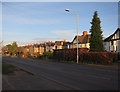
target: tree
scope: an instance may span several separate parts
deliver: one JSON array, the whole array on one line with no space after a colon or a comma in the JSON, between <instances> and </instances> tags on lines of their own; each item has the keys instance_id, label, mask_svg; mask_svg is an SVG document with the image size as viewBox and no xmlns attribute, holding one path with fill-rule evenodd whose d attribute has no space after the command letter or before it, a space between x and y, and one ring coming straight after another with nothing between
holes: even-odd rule
<instances>
[{"instance_id":1,"label":"tree","mask_svg":"<svg viewBox=\"0 0 120 92\"><path fill-rule=\"evenodd\" d=\"M10 54L13 55L16 53L17 53L18 47L17 43L15 42L13 42L11 46L10 44L6 45L8 48Z\"/></svg>"},{"instance_id":2,"label":"tree","mask_svg":"<svg viewBox=\"0 0 120 92\"><path fill-rule=\"evenodd\" d=\"M12 45L12 52L13 54L17 53L17 48L18 46L16 42L13 42Z\"/></svg>"},{"instance_id":3,"label":"tree","mask_svg":"<svg viewBox=\"0 0 120 92\"><path fill-rule=\"evenodd\" d=\"M91 35L90 42L90 51L97 51L98 52L105 51L103 37L102 32L100 24L101 22L98 16L97 11L95 11L94 14L91 24L92 24L90 31Z\"/></svg>"}]
</instances>

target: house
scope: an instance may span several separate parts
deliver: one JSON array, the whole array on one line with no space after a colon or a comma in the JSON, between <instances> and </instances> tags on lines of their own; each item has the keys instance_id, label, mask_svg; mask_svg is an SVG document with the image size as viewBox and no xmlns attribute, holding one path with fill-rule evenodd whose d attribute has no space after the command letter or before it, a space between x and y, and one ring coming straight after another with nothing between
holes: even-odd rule
<instances>
[{"instance_id":1,"label":"house","mask_svg":"<svg viewBox=\"0 0 120 92\"><path fill-rule=\"evenodd\" d=\"M39 46L41 46L37 43L33 45L33 54L39 54Z\"/></svg>"},{"instance_id":2,"label":"house","mask_svg":"<svg viewBox=\"0 0 120 92\"><path fill-rule=\"evenodd\" d=\"M68 48L68 44L71 42L67 42L64 40L62 41L55 41L55 49L63 49Z\"/></svg>"},{"instance_id":3,"label":"house","mask_svg":"<svg viewBox=\"0 0 120 92\"><path fill-rule=\"evenodd\" d=\"M39 48L39 54L43 55L44 51L44 43L40 43Z\"/></svg>"},{"instance_id":4,"label":"house","mask_svg":"<svg viewBox=\"0 0 120 92\"><path fill-rule=\"evenodd\" d=\"M114 52L120 52L120 28L118 28L114 33L105 39L104 40L105 48L107 51Z\"/></svg>"},{"instance_id":5,"label":"house","mask_svg":"<svg viewBox=\"0 0 120 92\"><path fill-rule=\"evenodd\" d=\"M34 53L34 50L33 45L29 45L29 53L32 57Z\"/></svg>"},{"instance_id":6,"label":"house","mask_svg":"<svg viewBox=\"0 0 120 92\"><path fill-rule=\"evenodd\" d=\"M82 36L78 36L78 47L81 48L86 48L90 49L90 45L89 40L91 36L91 35L86 32L88 31L84 31ZM77 36L75 36L73 40L69 45L69 48L77 48Z\"/></svg>"},{"instance_id":7,"label":"house","mask_svg":"<svg viewBox=\"0 0 120 92\"><path fill-rule=\"evenodd\" d=\"M45 42L44 45L44 52L53 52L53 49L55 49L55 43L51 41L52 42L48 41L50 42Z\"/></svg>"}]
</instances>

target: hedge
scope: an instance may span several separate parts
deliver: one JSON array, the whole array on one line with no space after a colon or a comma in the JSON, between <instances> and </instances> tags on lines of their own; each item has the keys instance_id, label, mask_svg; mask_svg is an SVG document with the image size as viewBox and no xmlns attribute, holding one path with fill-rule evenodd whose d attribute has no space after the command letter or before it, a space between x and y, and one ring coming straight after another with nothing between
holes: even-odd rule
<instances>
[{"instance_id":1,"label":"hedge","mask_svg":"<svg viewBox=\"0 0 120 92\"><path fill-rule=\"evenodd\" d=\"M78 53L79 57L79 62L84 63L86 62L98 64L112 64L112 63L117 61L118 59L118 53L116 52L88 52L88 49L84 48L83 49L79 49L79 55ZM59 61L61 60L64 61L76 61L76 55L77 57L76 53L77 55L76 51L78 50L74 49L66 49L62 50L54 50L53 56L54 58L55 59Z\"/></svg>"}]
</instances>

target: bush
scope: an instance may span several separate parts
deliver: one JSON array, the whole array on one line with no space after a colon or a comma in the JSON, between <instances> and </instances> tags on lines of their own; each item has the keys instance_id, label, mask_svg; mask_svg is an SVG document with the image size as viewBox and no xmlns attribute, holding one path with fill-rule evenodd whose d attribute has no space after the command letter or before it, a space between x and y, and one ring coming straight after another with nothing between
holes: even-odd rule
<instances>
[{"instance_id":1,"label":"bush","mask_svg":"<svg viewBox=\"0 0 120 92\"><path fill-rule=\"evenodd\" d=\"M52 59L53 57L53 52L44 52L43 57L45 59Z\"/></svg>"},{"instance_id":2,"label":"bush","mask_svg":"<svg viewBox=\"0 0 120 92\"><path fill-rule=\"evenodd\" d=\"M43 57L43 55L39 54L37 58L40 59L44 58Z\"/></svg>"},{"instance_id":3,"label":"bush","mask_svg":"<svg viewBox=\"0 0 120 92\"><path fill-rule=\"evenodd\" d=\"M82 63L87 63L102 64L112 64L112 63L117 61L118 59L118 53L112 52L88 52L88 50L84 48L83 49L79 49L79 62ZM54 59L66 61L70 62L68 61L77 61L76 58L77 57L76 52L78 50L74 49L67 49L65 50L54 50L54 51L53 55Z\"/></svg>"}]
</instances>

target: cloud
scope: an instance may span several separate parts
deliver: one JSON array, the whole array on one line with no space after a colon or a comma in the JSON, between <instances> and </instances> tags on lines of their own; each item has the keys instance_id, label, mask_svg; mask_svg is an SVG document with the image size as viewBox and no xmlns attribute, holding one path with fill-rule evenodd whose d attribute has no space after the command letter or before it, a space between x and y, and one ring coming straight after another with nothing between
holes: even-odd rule
<instances>
[{"instance_id":1,"label":"cloud","mask_svg":"<svg viewBox=\"0 0 120 92\"><path fill-rule=\"evenodd\" d=\"M17 32L6 32L2 31L4 32L0 32L0 34L5 35L21 35L23 33Z\"/></svg>"},{"instance_id":2,"label":"cloud","mask_svg":"<svg viewBox=\"0 0 120 92\"><path fill-rule=\"evenodd\" d=\"M71 30L57 30L53 31L50 31L56 35L63 36L72 37L70 36L76 35L75 31Z\"/></svg>"},{"instance_id":3,"label":"cloud","mask_svg":"<svg viewBox=\"0 0 120 92\"><path fill-rule=\"evenodd\" d=\"M8 15L10 16L5 15L3 21L13 22L21 24L55 24L60 22L60 20L54 19L41 19L31 18L27 18L18 16Z\"/></svg>"},{"instance_id":4,"label":"cloud","mask_svg":"<svg viewBox=\"0 0 120 92\"><path fill-rule=\"evenodd\" d=\"M32 44L37 43L37 42L30 40L26 40L22 41L21 39L21 41L13 40L15 41L11 40L3 40L3 44L4 46L8 44L12 44L14 41L17 42L18 46L24 46L30 44L28 45Z\"/></svg>"},{"instance_id":5,"label":"cloud","mask_svg":"<svg viewBox=\"0 0 120 92\"><path fill-rule=\"evenodd\" d=\"M18 46L22 46L34 44L39 43L37 44L42 43L46 41L54 41L52 42L56 41L61 40L61 38L55 37L50 37L46 38L42 37L40 38L36 38L27 40L4 40L3 42L4 46L8 44L11 44L15 41L17 42Z\"/></svg>"},{"instance_id":6,"label":"cloud","mask_svg":"<svg viewBox=\"0 0 120 92\"><path fill-rule=\"evenodd\" d=\"M61 40L61 38L55 37L46 37L48 38L43 37L41 38L36 38L32 40L39 42L52 41Z\"/></svg>"}]
</instances>

